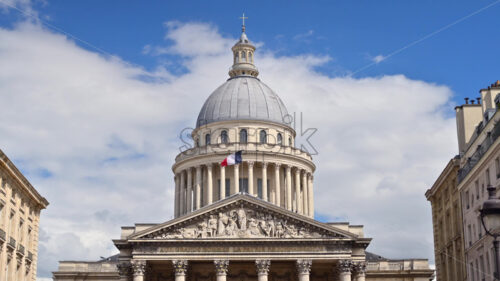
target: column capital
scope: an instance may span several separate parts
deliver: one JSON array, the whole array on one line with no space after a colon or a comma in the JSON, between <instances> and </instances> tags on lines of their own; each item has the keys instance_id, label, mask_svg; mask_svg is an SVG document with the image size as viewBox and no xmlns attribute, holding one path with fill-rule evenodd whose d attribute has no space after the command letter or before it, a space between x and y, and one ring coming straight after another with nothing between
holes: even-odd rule
<instances>
[{"instance_id":1,"label":"column capital","mask_svg":"<svg viewBox=\"0 0 500 281\"><path fill-rule=\"evenodd\" d=\"M185 275L187 274L188 266L188 260L172 260L173 268L174 268L174 272L176 276L181 275Z\"/></svg>"},{"instance_id":2,"label":"column capital","mask_svg":"<svg viewBox=\"0 0 500 281\"><path fill-rule=\"evenodd\" d=\"M253 161L245 161L249 167L253 167L255 162Z\"/></svg>"},{"instance_id":3,"label":"column capital","mask_svg":"<svg viewBox=\"0 0 500 281\"><path fill-rule=\"evenodd\" d=\"M352 261L350 260L340 260L337 266L338 271L341 273L351 273L352 269Z\"/></svg>"},{"instance_id":4,"label":"column capital","mask_svg":"<svg viewBox=\"0 0 500 281\"><path fill-rule=\"evenodd\" d=\"M366 262L364 261L360 261L362 262L354 262L353 265L353 271L358 275L362 275L363 277L366 273Z\"/></svg>"},{"instance_id":5,"label":"column capital","mask_svg":"<svg viewBox=\"0 0 500 281\"><path fill-rule=\"evenodd\" d=\"M286 168L287 172L291 172L292 166L288 165L289 164L284 164L284 165Z\"/></svg>"},{"instance_id":6,"label":"column capital","mask_svg":"<svg viewBox=\"0 0 500 281\"><path fill-rule=\"evenodd\" d=\"M282 164L280 163L274 163L275 169L278 170Z\"/></svg>"},{"instance_id":7,"label":"column capital","mask_svg":"<svg viewBox=\"0 0 500 281\"><path fill-rule=\"evenodd\" d=\"M296 261L296 265L298 273L301 274L309 274L311 269L312 264L312 260L310 259L300 259Z\"/></svg>"},{"instance_id":8,"label":"column capital","mask_svg":"<svg viewBox=\"0 0 500 281\"><path fill-rule=\"evenodd\" d=\"M213 170L213 163L207 163L203 165L207 167L206 168L211 170L212 168Z\"/></svg>"},{"instance_id":9,"label":"column capital","mask_svg":"<svg viewBox=\"0 0 500 281\"><path fill-rule=\"evenodd\" d=\"M123 277L130 276L130 275L132 272L132 267L130 262L119 262L121 263L117 264L117 268L120 276Z\"/></svg>"},{"instance_id":10,"label":"column capital","mask_svg":"<svg viewBox=\"0 0 500 281\"><path fill-rule=\"evenodd\" d=\"M255 262L257 269L258 276L259 275L268 275L269 270L271 262L271 260L267 259L259 259L255 261Z\"/></svg>"},{"instance_id":11,"label":"column capital","mask_svg":"<svg viewBox=\"0 0 500 281\"><path fill-rule=\"evenodd\" d=\"M227 275L229 263L229 260L214 260L214 262L216 269L216 273L218 276L223 275Z\"/></svg>"},{"instance_id":12,"label":"column capital","mask_svg":"<svg viewBox=\"0 0 500 281\"><path fill-rule=\"evenodd\" d=\"M265 169L268 165L268 162L262 162L263 169L264 167Z\"/></svg>"},{"instance_id":13,"label":"column capital","mask_svg":"<svg viewBox=\"0 0 500 281\"><path fill-rule=\"evenodd\" d=\"M132 268L134 277L135 276L142 276L145 274L146 268L146 261L144 260L132 260L131 263Z\"/></svg>"}]
</instances>

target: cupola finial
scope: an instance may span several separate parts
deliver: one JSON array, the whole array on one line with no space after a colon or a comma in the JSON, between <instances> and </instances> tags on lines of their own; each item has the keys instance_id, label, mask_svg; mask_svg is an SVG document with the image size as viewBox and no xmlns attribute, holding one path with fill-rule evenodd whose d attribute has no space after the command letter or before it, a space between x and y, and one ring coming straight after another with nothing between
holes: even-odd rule
<instances>
[{"instance_id":1,"label":"cupola finial","mask_svg":"<svg viewBox=\"0 0 500 281\"><path fill-rule=\"evenodd\" d=\"M249 18L244 16L246 15L243 13L242 17L239 18L242 19L242 31L244 34L245 30L245 19L247 19Z\"/></svg>"}]
</instances>

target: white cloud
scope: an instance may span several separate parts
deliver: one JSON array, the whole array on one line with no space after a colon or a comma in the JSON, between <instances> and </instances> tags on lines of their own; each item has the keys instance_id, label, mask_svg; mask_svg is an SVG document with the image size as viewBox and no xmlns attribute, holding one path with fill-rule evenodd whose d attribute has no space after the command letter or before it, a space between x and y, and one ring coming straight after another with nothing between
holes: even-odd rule
<instances>
[{"instance_id":1,"label":"white cloud","mask_svg":"<svg viewBox=\"0 0 500 281\"><path fill-rule=\"evenodd\" d=\"M378 55L372 58L372 60L373 62L378 63L379 63L386 59L386 57L382 55Z\"/></svg>"},{"instance_id":2,"label":"white cloud","mask_svg":"<svg viewBox=\"0 0 500 281\"><path fill-rule=\"evenodd\" d=\"M0 29L0 99L3 105L0 115L0 146L23 171L35 186L52 204L42 212L39 276L47 278L56 268L58 260L72 259L93 260L116 252L110 240L119 237L120 226L141 222L163 222L172 217L173 176L170 169L181 143L177 137L181 129L193 125L204 100L217 86L225 81L232 60L230 48L236 39L223 37L212 24L172 22L166 24L168 44L164 47L170 55L181 55L186 73L177 76L172 74L167 66L152 73L114 58L110 59L79 47L70 40L29 23L21 24L12 30ZM374 238L369 249L387 257L416 257L433 258L430 207L423 194L456 150L453 119L446 116L452 92L447 87L413 80L401 75L359 79L339 77L332 78L315 71L315 67L328 61L329 57L310 54L293 57L277 57L269 50L258 50L256 57L262 80L279 94L291 112L303 112L305 127L319 128L311 141L319 153L314 159L317 166L315 177L316 212L323 217L347 219L354 224L364 224L367 235Z\"/></svg>"}]
</instances>

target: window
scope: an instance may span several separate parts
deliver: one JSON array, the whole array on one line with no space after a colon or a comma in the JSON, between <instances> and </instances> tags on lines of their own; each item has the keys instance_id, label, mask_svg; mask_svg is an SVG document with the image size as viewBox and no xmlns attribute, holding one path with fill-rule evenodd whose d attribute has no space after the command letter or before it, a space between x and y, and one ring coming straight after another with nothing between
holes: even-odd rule
<instances>
[{"instance_id":1,"label":"window","mask_svg":"<svg viewBox=\"0 0 500 281\"><path fill-rule=\"evenodd\" d=\"M249 62L253 62L253 59L252 54L250 51L248 54L248 58Z\"/></svg>"},{"instance_id":2,"label":"window","mask_svg":"<svg viewBox=\"0 0 500 281\"><path fill-rule=\"evenodd\" d=\"M292 139L290 136L288 140L288 145L291 146L292 146Z\"/></svg>"},{"instance_id":3,"label":"window","mask_svg":"<svg viewBox=\"0 0 500 281\"><path fill-rule=\"evenodd\" d=\"M277 136L277 144L282 145L282 137L281 133L278 133Z\"/></svg>"},{"instance_id":4,"label":"window","mask_svg":"<svg viewBox=\"0 0 500 281\"><path fill-rule=\"evenodd\" d=\"M210 134L206 134L205 137L205 145L210 145L211 143L211 138Z\"/></svg>"},{"instance_id":5,"label":"window","mask_svg":"<svg viewBox=\"0 0 500 281\"><path fill-rule=\"evenodd\" d=\"M480 268L481 276L482 280L485 280L485 269L484 258L481 254L480 256Z\"/></svg>"},{"instance_id":6,"label":"window","mask_svg":"<svg viewBox=\"0 0 500 281\"><path fill-rule=\"evenodd\" d=\"M230 195L230 180L231 179L227 178L225 180L225 191L226 197L229 197Z\"/></svg>"},{"instance_id":7,"label":"window","mask_svg":"<svg viewBox=\"0 0 500 281\"><path fill-rule=\"evenodd\" d=\"M468 237L469 243L468 243L470 247L472 244L472 234L471 225L469 224L467 228L468 228Z\"/></svg>"},{"instance_id":8,"label":"window","mask_svg":"<svg viewBox=\"0 0 500 281\"><path fill-rule=\"evenodd\" d=\"M495 160L496 177L497 179L500 178L500 158L497 157Z\"/></svg>"},{"instance_id":9,"label":"window","mask_svg":"<svg viewBox=\"0 0 500 281\"><path fill-rule=\"evenodd\" d=\"M221 133L221 143L225 143L224 144L228 143L229 140L228 135L226 130L223 130Z\"/></svg>"},{"instance_id":10,"label":"window","mask_svg":"<svg viewBox=\"0 0 500 281\"><path fill-rule=\"evenodd\" d=\"M487 168L485 174L486 178L486 182L487 186L490 186L491 185L490 174L490 170L488 169Z\"/></svg>"},{"instance_id":11,"label":"window","mask_svg":"<svg viewBox=\"0 0 500 281\"><path fill-rule=\"evenodd\" d=\"M474 273L473 275L474 271L474 267L472 261L470 264L470 269L469 271L471 274L470 273L471 277L471 281L474 281Z\"/></svg>"},{"instance_id":12,"label":"window","mask_svg":"<svg viewBox=\"0 0 500 281\"><path fill-rule=\"evenodd\" d=\"M263 198L263 191L262 180L263 179L259 178L257 180L257 192L258 198Z\"/></svg>"},{"instance_id":13,"label":"window","mask_svg":"<svg viewBox=\"0 0 500 281\"><path fill-rule=\"evenodd\" d=\"M465 204L467 209L471 208L470 207L469 200L469 191L466 191L465 194Z\"/></svg>"},{"instance_id":14,"label":"window","mask_svg":"<svg viewBox=\"0 0 500 281\"><path fill-rule=\"evenodd\" d=\"M477 180L476 179L475 184L476 198L479 199L479 180Z\"/></svg>"},{"instance_id":15,"label":"window","mask_svg":"<svg viewBox=\"0 0 500 281\"><path fill-rule=\"evenodd\" d=\"M21 219L19 223L19 229L18 233L20 240L19 238L20 243L21 243L25 242L23 240L23 235L24 237L23 232L24 220Z\"/></svg>"},{"instance_id":16,"label":"window","mask_svg":"<svg viewBox=\"0 0 500 281\"><path fill-rule=\"evenodd\" d=\"M260 133L260 143L262 144L266 143L267 139L267 134L265 130L261 130Z\"/></svg>"},{"instance_id":17,"label":"window","mask_svg":"<svg viewBox=\"0 0 500 281\"><path fill-rule=\"evenodd\" d=\"M478 239L481 239L482 235L482 225L480 215L477 219L478 229Z\"/></svg>"},{"instance_id":18,"label":"window","mask_svg":"<svg viewBox=\"0 0 500 281\"><path fill-rule=\"evenodd\" d=\"M248 178L239 178L239 192L243 192L248 193Z\"/></svg>"},{"instance_id":19,"label":"window","mask_svg":"<svg viewBox=\"0 0 500 281\"><path fill-rule=\"evenodd\" d=\"M246 61L246 52L243 51L241 54L242 54L242 60L245 61Z\"/></svg>"},{"instance_id":20,"label":"window","mask_svg":"<svg viewBox=\"0 0 500 281\"><path fill-rule=\"evenodd\" d=\"M240 132L240 143L247 143L247 130L245 129L241 129Z\"/></svg>"}]
</instances>

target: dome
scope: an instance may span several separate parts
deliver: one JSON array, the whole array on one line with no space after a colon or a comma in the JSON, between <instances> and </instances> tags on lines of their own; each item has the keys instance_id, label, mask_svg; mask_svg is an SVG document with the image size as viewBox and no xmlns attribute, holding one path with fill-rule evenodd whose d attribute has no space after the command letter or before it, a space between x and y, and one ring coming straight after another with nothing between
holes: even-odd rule
<instances>
[{"instance_id":1,"label":"dome","mask_svg":"<svg viewBox=\"0 0 500 281\"><path fill-rule=\"evenodd\" d=\"M196 126L199 127L213 122L233 120L259 120L277 123L289 126L286 117L288 113L284 104L275 92L257 78L250 76L238 76L228 80L214 91L205 102L199 114Z\"/></svg>"}]
</instances>

